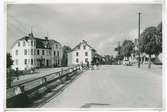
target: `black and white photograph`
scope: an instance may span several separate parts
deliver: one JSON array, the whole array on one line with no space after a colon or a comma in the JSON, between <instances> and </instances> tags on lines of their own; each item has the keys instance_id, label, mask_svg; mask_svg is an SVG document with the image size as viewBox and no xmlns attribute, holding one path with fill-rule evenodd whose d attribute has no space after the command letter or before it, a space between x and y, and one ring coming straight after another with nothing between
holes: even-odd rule
<instances>
[{"instance_id":1,"label":"black and white photograph","mask_svg":"<svg viewBox=\"0 0 167 112\"><path fill-rule=\"evenodd\" d=\"M27 109L31 108L36 109L76 109L86 110L93 109L138 109L159 110L163 110L164 106L163 81L163 41L163 5L156 3L129 4L113 3L77 3L31 4L6 3L6 8L6 80L6 109L13 109L22 108Z\"/></svg>"}]
</instances>

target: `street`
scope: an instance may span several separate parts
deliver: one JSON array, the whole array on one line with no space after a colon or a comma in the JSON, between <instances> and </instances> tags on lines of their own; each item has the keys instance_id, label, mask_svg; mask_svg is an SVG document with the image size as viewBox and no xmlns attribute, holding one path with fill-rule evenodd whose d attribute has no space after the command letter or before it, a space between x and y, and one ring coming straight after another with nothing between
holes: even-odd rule
<instances>
[{"instance_id":1,"label":"street","mask_svg":"<svg viewBox=\"0 0 167 112\"><path fill-rule=\"evenodd\" d=\"M78 77L75 81L70 84L58 95L54 97L48 102L41 106L41 108L71 108L90 107L92 108L97 107L101 108L105 107L110 108L161 108L162 106L162 67L160 66L152 66L152 70L145 67L141 67L139 70L136 66L110 65L105 65L98 68L100 69L97 70L90 70L86 71Z\"/></svg>"}]
</instances>

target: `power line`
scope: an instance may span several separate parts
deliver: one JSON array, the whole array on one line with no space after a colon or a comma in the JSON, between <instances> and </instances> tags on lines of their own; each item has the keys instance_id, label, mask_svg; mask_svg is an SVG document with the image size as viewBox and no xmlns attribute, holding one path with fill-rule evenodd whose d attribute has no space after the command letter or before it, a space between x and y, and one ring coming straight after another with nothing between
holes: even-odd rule
<instances>
[{"instance_id":1,"label":"power line","mask_svg":"<svg viewBox=\"0 0 167 112\"><path fill-rule=\"evenodd\" d=\"M24 32L28 31L27 30L25 26L26 26L26 24L20 21L13 16L11 15L9 15L12 19L13 20L18 24L19 24L20 27L24 30L26 30Z\"/></svg>"}]
</instances>

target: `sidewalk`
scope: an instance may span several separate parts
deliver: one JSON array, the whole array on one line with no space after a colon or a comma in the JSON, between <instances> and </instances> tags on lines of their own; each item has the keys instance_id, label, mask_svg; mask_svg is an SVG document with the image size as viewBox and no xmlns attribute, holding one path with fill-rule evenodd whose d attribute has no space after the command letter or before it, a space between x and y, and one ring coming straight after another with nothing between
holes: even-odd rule
<instances>
[{"instance_id":1,"label":"sidewalk","mask_svg":"<svg viewBox=\"0 0 167 112\"><path fill-rule=\"evenodd\" d=\"M38 73L23 75L19 76L19 80L15 79L13 82L13 84L16 84L30 80L40 77L50 74L56 72L61 71L61 69L66 69L69 67L61 67L57 68L47 68L37 69L36 72Z\"/></svg>"}]
</instances>

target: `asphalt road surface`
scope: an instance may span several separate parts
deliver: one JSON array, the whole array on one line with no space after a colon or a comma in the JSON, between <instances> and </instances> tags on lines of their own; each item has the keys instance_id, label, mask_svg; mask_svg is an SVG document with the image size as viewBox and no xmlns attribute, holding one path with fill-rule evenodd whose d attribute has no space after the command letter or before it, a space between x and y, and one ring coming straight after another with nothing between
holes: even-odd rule
<instances>
[{"instance_id":1,"label":"asphalt road surface","mask_svg":"<svg viewBox=\"0 0 167 112\"><path fill-rule=\"evenodd\" d=\"M82 74L73 82L67 87L58 95L42 106L42 108L78 108L82 107L95 108L130 108L161 108L162 106L162 73L161 66L155 66L154 65L152 69L142 68L139 69L135 66L112 65L107 65L99 67L99 70L90 70L86 71Z\"/></svg>"}]
</instances>

